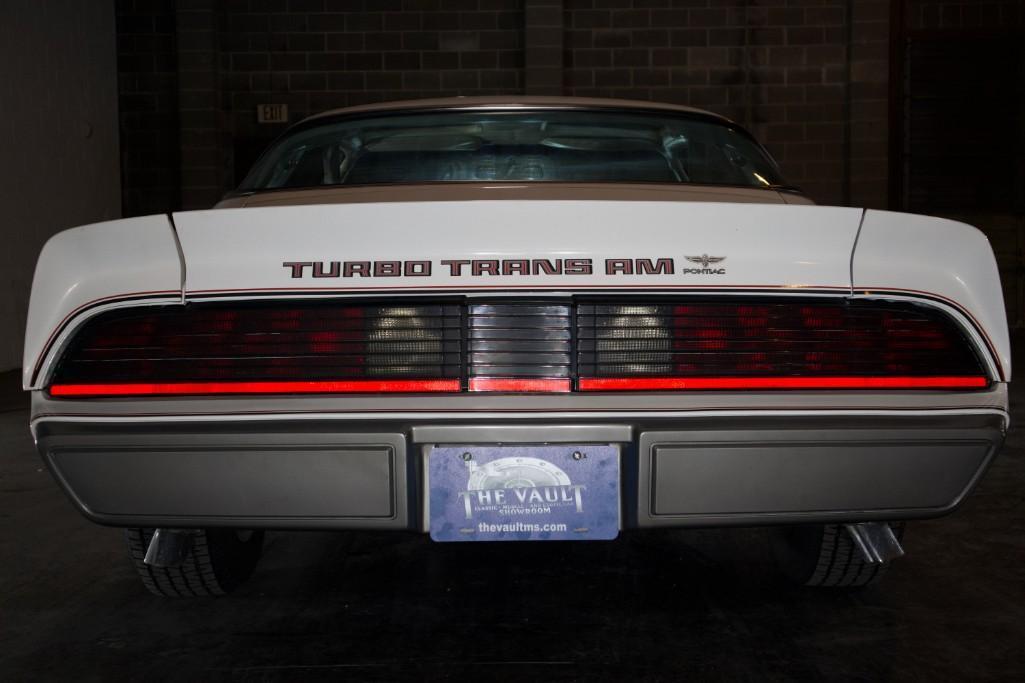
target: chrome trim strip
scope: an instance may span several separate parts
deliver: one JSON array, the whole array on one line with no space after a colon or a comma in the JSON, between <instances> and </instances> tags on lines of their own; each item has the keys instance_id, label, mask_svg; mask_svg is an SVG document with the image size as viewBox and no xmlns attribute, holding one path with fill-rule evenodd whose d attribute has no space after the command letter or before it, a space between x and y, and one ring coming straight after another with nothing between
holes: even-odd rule
<instances>
[{"instance_id":1,"label":"chrome trim strip","mask_svg":"<svg viewBox=\"0 0 1025 683\"><path fill-rule=\"evenodd\" d=\"M581 424L537 425L528 426L475 424L476 425L436 425L414 426L411 430L411 441L415 443L469 443L473 444L488 443L526 442L551 443L610 443L632 441L634 428L630 425Z\"/></svg>"}]
</instances>

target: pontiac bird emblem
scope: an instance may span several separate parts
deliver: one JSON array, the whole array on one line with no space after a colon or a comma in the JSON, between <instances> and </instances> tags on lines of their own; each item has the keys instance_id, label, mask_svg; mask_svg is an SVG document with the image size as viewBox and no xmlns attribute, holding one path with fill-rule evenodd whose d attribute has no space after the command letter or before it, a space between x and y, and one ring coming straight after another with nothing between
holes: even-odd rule
<instances>
[{"instance_id":1,"label":"pontiac bird emblem","mask_svg":"<svg viewBox=\"0 0 1025 683\"><path fill-rule=\"evenodd\" d=\"M697 263L701 264L703 268L708 268L710 264L718 263L724 261L726 257L720 257L710 256L707 254L703 254L700 256L685 256L686 260L693 263Z\"/></svg>"}]
</instances>

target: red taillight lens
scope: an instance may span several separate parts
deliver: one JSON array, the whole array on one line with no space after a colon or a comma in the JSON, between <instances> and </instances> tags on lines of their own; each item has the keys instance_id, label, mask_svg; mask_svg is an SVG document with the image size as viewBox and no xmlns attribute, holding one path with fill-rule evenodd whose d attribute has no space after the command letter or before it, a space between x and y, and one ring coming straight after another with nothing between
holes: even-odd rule
<instances>
[{"instance_id":1,"label":"red taillight lens","mask_svg":"<svg viewBox=\"0 0 1025 683\"><path fill-rule=\"evenodd\" d=\"M55 384L49 389L53 396L72 397L165 395L258 394L358 393L395 393L456 392L460 390L460 380L364 380L342 381L291 381L213 382L133 383L72 384Z\"/></svg>"},{"instance_id":2,"label":"red taillight lens","mask_svg":"<svg viewBox=\"0 0 1025 683\"><path fill-rule=\"evenodd\" d=\"M577 310L578 388L583 391L617 391L777 389L905 389L928 388L958 389L987 387L988 379L972 346L961 330L944 313L914 304L840 300L719 301L653 304L581 304Z\"/></svg>"},{"instance_id":3,"label":"red taillight lens","mask_svg":"<svg viewBox=\"0 0 1025 683\"><path fill-rule=\"evenodd\" d=\"M461 387L461 310L459 305L349 305L291 302L286 306L274 303L245 305L199 305L106 313L91 320L75 338L56 370L50 392L56 396L288 393L417 392L459 391Z\"/></svg>"},{"instance_id":4,"label":"red taillight lens","mask_svg":"<svg viewBox=\"0 0 1025 683\"><path fill-rule=\"evenodd\" d=\"M834 376L830 377L723 377L701 378L648 377L626 378L581 378L579 384L581 391L645 391L787 389L948 389L983 388L987 386L987 378L978 376L881 377Z\"/></svg>"}]
</instances>

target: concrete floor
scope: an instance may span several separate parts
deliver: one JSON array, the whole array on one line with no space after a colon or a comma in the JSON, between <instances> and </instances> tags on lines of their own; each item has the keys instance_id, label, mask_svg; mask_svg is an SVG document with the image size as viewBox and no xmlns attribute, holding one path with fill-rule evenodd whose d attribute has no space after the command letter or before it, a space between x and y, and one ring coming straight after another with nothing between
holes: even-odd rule
<instances>
[{"instance_id":1,"label":"concrete floor","mask_svg":"<svg viewBox=\"0 0 1025 683\"><path fill-rule=\"evenodd\" d=\"M26 427L27 414L22 397L0 389L0 672L2 680L316 681L321 680L688 680L1025 680L1025 444L1022 431L1012 431L1004 452L968 503L951 518L911 524L904 542L909 553L879 587L857 594L830 594L783 587L767 566L766 534L756 531L632 534L612 543L579 544L437 545L418 535L272 534L254 580L228 599L177 601L148 596L130 568L120 531L91 525L74 511L36 457ZM1023 406L1023 385L1018 384L1015 406ZM1015 408L1015 423L1025 424L1023 409ZM3 385L14 386L14 375L0 375Z\"/></svg>"}]
</instances>

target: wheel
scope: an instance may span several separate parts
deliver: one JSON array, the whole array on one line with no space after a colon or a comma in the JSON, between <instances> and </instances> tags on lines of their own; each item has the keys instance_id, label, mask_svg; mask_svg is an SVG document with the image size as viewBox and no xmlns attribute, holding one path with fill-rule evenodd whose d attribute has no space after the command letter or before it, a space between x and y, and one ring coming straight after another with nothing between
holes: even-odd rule
<instances>
[{"instance_id":1,"label":"wheel","mask_svg":"<svg viewBox=\"0 0 1025 683\"><path fill-rule=\"evenodd\" d=\"M169 597L191 597L218 596L228 594L249 578L262 554L264 531L244 531L232 529L209 529L196 531L192 548L178 567L163 568L147 565L144 560L149 543L154 533L154 529L126 529L126 536L132 561L142 582L152 594Z\"/></svg>"},{"instance_id":2,"label":"wheel","mask_svg":"<svg viewBox=\"0 0 1025 683\"><path fill-rule=\"evenodd\" d=\"M803 586L860 588L876 583L881 579L890 563L872 564L864 560L842 523L810 526L782 527L774 541L773 548L777 563L783 574L791 581ZM890 523L891 528L898 540L903 536L904 523Z\"/></svg>"}]
</instances>

